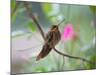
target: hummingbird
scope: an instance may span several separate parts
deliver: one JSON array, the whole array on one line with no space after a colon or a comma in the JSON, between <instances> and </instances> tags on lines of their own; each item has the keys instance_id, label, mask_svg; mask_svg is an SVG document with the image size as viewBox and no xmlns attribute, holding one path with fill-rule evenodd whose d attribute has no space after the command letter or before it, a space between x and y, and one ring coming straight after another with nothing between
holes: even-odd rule
<instances>
[{"instance_id":1,"label":"hummingbird","mask_svg":"<svg viewBox=\"0 0 100 75\"><path fill-rule=\"evenodd\" d=\"M50 28L50 32L49 30L46 36L45 41L45 42L42 48L42 49L36 59L36 61L37 61L47 56L53 48L57 45L61 38L61 34L59 30L59 25L63 22L61 21L60 23L56 25L52 25L51 30Z\"/></svg>"}]
</instances>

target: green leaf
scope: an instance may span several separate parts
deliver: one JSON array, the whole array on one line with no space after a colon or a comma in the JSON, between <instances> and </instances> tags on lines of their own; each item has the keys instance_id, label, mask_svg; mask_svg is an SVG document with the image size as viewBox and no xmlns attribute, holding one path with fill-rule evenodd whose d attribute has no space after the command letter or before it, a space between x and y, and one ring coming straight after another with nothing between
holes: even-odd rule
<instances>
[{"instance_id":1,"label":"green leaf","mask_svg":"<svg viewBox=\"0 0 100 75\"><path fill-rule=\"evenodd\" d=\"M52 10L52 5L48 3L44 3L42 6L43 10L46 14L47 16Z\"/></svg>"},{"instance_id":2,"label":"green leaf","mask_svg":"<svg viewBox=\"0 0 100 75\"><path fill-rule=\"evenodd\" d=\"M12 14L16 7L16 0L11 0L11 14ZM12 22L14 22L16 18L16 12L12 15L11 16L12 20L11 18Z\"/></svg>"},{"instance_id":3,"label":"green leaf","mask_svg":"<svg viewBox=\"0 0 100 75\"><path fill-rule=\"evenodd\" d=\"M91 56L90 60L93 62L97 61L96 60L96 55L92 56ZM96 64L91 64L89 65L91 69L95 69L96 68Z\"/></svg>"},{"instance_id":4,"label":"green leaf","mask_svg":"<svg viewBox=\"0 0 100 75\"><path fill-rule=\"evenodd\" d=\"M95 69L96 67L96 55L94 55L90 57L90 61L95 62L95 64L93 64L87 63L86 66L87 69Z\"/></svg>"},{"instance_id":5,"label":"green leaf","mask_svg":"<svg viewBox=\"0 0 100 75\"><path fill-rule=\"evenodd\" d=\"M11 8L13 11L16 6L16 0L11 0Z\"/></svg>"},{"instance_id":6,"label":"green leaf","mask_svg":"<svg viewBox=\"0 0 100 75\"><path fill-rule=\"evenodd\" d=\"M48 72L48 69L47 68L43 66L41 66L34 68L33 71L38 72Z\"/></svg>"},{"instance_id":7,"label":"green leaf","mask_svg":"<svg viewBox=\"0 0 100 75\"><path fill-rule=\"evenodd\" d=\"M96 14L96 6L90 6L91 11L95 14L94 15Z\"/></svg>"},{"instance_id":8,"label":"green leaf","mask_svg":"<svg viewBox=\"0 0 100 75\"><path fill-rule=\"evenodd\" d=\"M36 28L33 22L29 22L28 25L28 29L32 32L33 32L37 29Z\"/></svg>"},{"instance_id":9,"label":"green leaf","mask_svg":"<svg viewBox=\"0 0 100 75\"><path fill-rule=\"evenodd\" d=\"M15 12L12 17L11 15L11 18L12 22L15 22L17 16Z\"/></svg>"}]
</instances>

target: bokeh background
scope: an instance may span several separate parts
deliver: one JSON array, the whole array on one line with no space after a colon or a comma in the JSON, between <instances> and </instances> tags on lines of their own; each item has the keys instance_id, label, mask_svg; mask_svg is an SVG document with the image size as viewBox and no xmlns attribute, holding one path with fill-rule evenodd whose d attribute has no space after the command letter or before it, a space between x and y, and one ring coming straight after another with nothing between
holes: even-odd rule
<instances>
[{"instance_id":1,"label":"bokeh background","mask_svg":"<svg viewBox=\"0 0 100 75\"><path fill-rule=\"evenodd\" d=\"M87 59L91 61L96 62L96 6L81 5L67 4L49 3L29 2L29 6L32 10L32 12L36 17L42 28L45 33L45 34L49 31L51 26L55 24L57 24L64 19L65 19L63 23L62 22L59 28L59 29L61 33L62 37L59 43L59 44L56 45L56 47L59 51L69 55L81 57ZM54 51L52 50L45 58L40 60L41 61L36 61L36 57L39 53L41 50L44 43L40 33L35 24L29 16L27 11L23 3L25 3L24 2L12 0L11 3L11 65L12 73L28 73L47 72L64 71L83 70L94 69L96 68L96 64L90 64L81 60L73 59L64 57L58 54Z\"/></svg>"}]
</instances>

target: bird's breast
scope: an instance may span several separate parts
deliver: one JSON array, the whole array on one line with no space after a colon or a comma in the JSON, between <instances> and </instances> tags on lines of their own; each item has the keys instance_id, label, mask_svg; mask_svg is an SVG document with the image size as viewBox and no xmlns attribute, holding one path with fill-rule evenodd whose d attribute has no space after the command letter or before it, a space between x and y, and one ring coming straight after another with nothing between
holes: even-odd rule
<instances>
[{"instance_id":1,"label":"bird's breast","mask_svg":"<svg viewBox=\"0 0 100 75\"><path fill-rule=\"evenodd\" d=\"M55 31L54 33L53 31L53 37L52 44L55 45L60 41L61 37L61 35L59 31Z\"/></svg>"}]
</instances>

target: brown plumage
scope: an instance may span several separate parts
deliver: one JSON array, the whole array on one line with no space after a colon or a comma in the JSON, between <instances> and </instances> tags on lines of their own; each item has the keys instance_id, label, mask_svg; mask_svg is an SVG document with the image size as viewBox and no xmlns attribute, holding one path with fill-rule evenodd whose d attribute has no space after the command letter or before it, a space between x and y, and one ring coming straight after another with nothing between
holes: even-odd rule
<instances>
[{"instance_id":1,"label":"brown plumage","mask_svg":"<svg viewBox=\"0 0 100 75\"><path fill-rule=\"evenodd\" d=\"M61 37L59 29L57 25L53 25L51 29L46 36L46 40L45 44L44 44L42 49L38 56L37 56L36 60L40 60L42 58L46 57L52 49L54 47L55 47L56 44L60 41Z\"/></svg>"}]
</instances>

